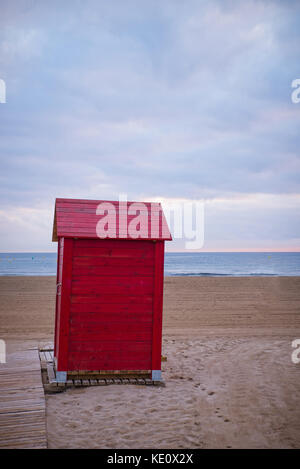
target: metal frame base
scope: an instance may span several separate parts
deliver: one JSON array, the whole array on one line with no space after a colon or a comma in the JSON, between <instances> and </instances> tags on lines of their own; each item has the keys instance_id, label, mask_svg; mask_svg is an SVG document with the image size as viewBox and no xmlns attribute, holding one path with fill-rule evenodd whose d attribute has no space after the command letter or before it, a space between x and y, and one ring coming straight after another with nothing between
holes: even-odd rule
<instances>
[{"instance_id":1,"label":"metal frame base","mask_svg":"<svg viewBox=\"0 0 300 469\"><path fill-rule=\"evenodd\" d=\"M152 380L155 381L162 381L161 370L152 370Z\"/></svg>"},{"instance_id":2,"label":"metal frame base","mask_svg":"<svg viewBox=\"0 0 300 469\"><path fill-rule=\"evenodd\" d=\"M67 372L63 371L56 371L56 382L59 383L66 383L67 381Z\"/></svg>"}]
</instances>

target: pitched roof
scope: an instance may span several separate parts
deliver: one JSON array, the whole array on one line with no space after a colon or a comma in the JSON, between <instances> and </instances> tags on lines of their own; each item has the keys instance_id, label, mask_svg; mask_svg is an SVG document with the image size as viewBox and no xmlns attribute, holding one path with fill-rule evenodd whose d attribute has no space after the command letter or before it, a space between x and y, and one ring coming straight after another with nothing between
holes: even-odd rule
<instances>
[{"instance_id":1,"label":"pitched roof","mask_svg":"<svg viewBox=\"0 0 300 469\"><path fill-rule=\"evenodd\" d=\"M71 199L57 198L55 204L55 209L52 241L57 241L59 237L66 237L123 239L173 240L172 238L160 203L144 202L128 202L93 200Z\"/></svg>"}]
</instances>

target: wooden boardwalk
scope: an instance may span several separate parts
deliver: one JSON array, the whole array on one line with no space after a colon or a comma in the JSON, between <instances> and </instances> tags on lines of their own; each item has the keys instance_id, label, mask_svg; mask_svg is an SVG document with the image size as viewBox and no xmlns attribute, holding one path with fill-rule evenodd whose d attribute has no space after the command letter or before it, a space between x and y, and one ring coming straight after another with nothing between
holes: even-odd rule
<instances>
[{"instance_id":1,"label":"wooden boardwalk","mask_svg":"<svg viewBox=\"0 0 300 469\"><path fill-rule=\"evenodd\" d=\"M37 349L30 349L25 351L15 352L8 355L6 364L0 364L0 448L47 448L45 408L45 402L44 391L41 378L41 373L39 355Z\"/></svg>"}]
</instances>

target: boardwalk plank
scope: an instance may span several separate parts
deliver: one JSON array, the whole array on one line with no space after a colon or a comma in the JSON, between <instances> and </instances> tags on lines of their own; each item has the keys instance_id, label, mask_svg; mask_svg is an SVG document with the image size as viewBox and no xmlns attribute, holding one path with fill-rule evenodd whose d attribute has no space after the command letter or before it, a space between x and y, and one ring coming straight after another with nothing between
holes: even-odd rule
<instances>
[{"instance_id":1,"label":"boardwalk plank","mask_svg":"<svg viewBox=\"0 0 300 469\"><path fill-rule=\"evenodd\" d=\"M45 413L45 400L43 387L41 377L39 353L37 349L31 349L13 353L8 355L8 359L5 365L0 367L0 448L8 448L12 449L23 448L47 448Z\"/></svg>"}]
</instances>

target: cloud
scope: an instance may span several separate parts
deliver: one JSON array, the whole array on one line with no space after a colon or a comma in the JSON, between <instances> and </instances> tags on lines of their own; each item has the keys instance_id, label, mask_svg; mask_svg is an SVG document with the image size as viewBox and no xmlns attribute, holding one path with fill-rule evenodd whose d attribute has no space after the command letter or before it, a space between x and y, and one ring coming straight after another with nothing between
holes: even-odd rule
<instances>
[{"instance_id":1,"label":"cloud","mask_svg":"<svg viewBox=\"0 0 300 469\"><path fill-rule=\"evenodd\" d=\"M0 52L1 62L6 65L7 63L14 62L19 61L17 62L27 61L41 54L42 46L41 44L42 40L42 33L35 29L23 30L11 29L7 28L7 30L2 31L2 38Z\"/></svg>"},{"instance_id":2,"label":"cloud","mask_svg":"<svg viewBox=\"0 0 300 469\"><path fill-rule=\"evenodd\" d=\"M130 199L156 198L158 194L163 198L242 200L253 221L253 243L267 242L268 227L276 224L276 206L271 217L260 215L267 207L268 196L285 200L299 192L300 168L299 145L300 106L291 102L291 81L300 76L298 55L300 6L298 2L256 1L234 2L212 1L206 2L154 1L72 1L47 3L21 0L17 8L12 2L4 1L2 6L0 42L0 78L5 79L7 87L7 103L0 106L0 192L3 210L34 209L52 205L56 196L116 199L119 193L126 192ZM228 203L216 212L210 209L220 221L222 210L227 214L221 229L231 240L225 225L240 226L240 212L228 209ZM292 207L285 222L286 231L280 231L282 242L299 237L292 215L298 216L297 207ZM254 196L251 207L246 204L245 198ZM264 194L264 200L255 198L257 194ZM216 239L209 230L211 240Z\"/></svg>"}]
</instances>

